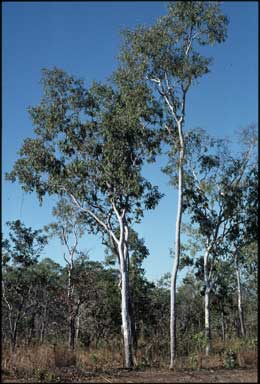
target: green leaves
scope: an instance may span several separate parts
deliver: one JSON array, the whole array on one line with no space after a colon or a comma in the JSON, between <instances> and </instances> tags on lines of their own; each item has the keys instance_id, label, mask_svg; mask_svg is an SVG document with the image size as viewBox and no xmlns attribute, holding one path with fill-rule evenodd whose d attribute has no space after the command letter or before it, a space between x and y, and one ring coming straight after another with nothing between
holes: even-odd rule
<instances>
[{"instance_id":1,"label":"green leaves","mask_svg":"<svg viewBox=\"0 0 260 384\"><path fill-rule=\"evenodd\" d=\"M102 84L94 82L89 89L85 89L82 81L71 76L59 69L55 68L51 70L44 69L42 81L43 87L43 96L40 104L34 107L30 107L29 110L35 129L36 138L32 139L26 139L19 153L20 157L16 162L12 171L5 176L12 181L18 180L26 191L36 191L41 202L44 194L73 195L81 206L89 209L105 222L113 201L119 211L126 210L130 220L139 220L143 209L153 209L161 196L156 188L152 187L141 175L141 169L144 161L154 159L160 143L152 128L157 121L156 105L147 86L141 82L137 87L133 87L128 84L121 84L121 88L117 88L113 85ZM95 222L92 217L89 223L94 231ZM143 207L135 205L140 202Z\"/></svg>"},{"instance_id":2,"label":"green leaves","mask_svg":"<svg viewBox=\"0 0 260 384\"><path fill-rule=\"evenodd\" d=\"M222 14L218 2L189 1L185 2L177 1L168 4L168 14L158 19L156 23L150 27L139 26L134 30L125 30L122 35L123 41L119 57L120 66L114 77L117 84L122 85L130 82L135 85L147 83L151 90L156 90L159 97L162 96L161 103L166 105L168 110L169 102L173 108L176 115L181 116L185 95L193 81L208 73L212 59L202 56L199 51L199 45L222 43L226 38L228 19Z\"/></svg>"},{"instance_id":3,"label":"green leaves","mask_svg":"<svg viewBox=\"0 0 260 384\"><path fill-rule=\"evenodd\" d=\"M42 232L41 230L37 230L33 231L30 227L27 228L20 220L16 220L11 222L7 222L7 224L10 229L9 236L9 240L3 241L3 247L5 251L6 258L5 261L11 262L21 268L27 268L36 263L43 249L47 243L47 237L41 234Z\"/></svg>"}]
</instances>

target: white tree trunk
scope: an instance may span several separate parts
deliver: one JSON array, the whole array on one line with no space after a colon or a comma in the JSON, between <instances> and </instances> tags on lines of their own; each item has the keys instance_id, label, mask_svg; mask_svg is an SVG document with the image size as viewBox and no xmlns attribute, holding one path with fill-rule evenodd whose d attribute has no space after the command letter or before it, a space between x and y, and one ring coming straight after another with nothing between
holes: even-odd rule
<instances>
[{"instance_id":1,"label":"white tree trunk","mask_svg":"<svg viewBox=\"0 0 260 384\"><path fill-rule=\"evenodd\" d=\"M75 344L77 347L79 337L80 323L80 313L78 313L76 317L76 324L75 328L76 326L75 335Z\"/></svg>"},{"instance_id":2,"label":"white tree trunk","mask_svg":"<svg viewBox=\"0 0 260 384\"><path fill-rule=\"evenodd\" d=\"M171 281L171 291L170 314L170 349L171 353L170 366L170 370L174 367L176 359L177 346L176 327L176 321L177 317L176 308L176 289L177 275L179 263L180 255L180 245L181 223L183 207L183 169L184 149L184 145L182 133L182 126L180 121L178 125L180 144L180 148L178 180L178 206L176 222L175 250Z\"/></svg>"},{"instance_id":3,"label":"white tree trunk","mask_svg":"<svg viewBox=\"0 0 260 384\"><path fill-rule=\"evenodd\" d=\"M211 337L210 316L210 283L208 273L208 262L209 250L207 249L204 256L204 277L205 293L204 300L205 330L206 346L205 350L206 356L208 356L210 352L211 348Z\"/></svg>"},{"instance_id":4,"label":"white tree trunk","mask_svg":"<svg viewBox=\"0 0 260 384\"><path fill-rule=\"evenodd\" d=\"M205 294L205 331L206 343L206 347L205 352L207 357L208 356L210 352L211 348L211 340L210 321L210 291L207 287L206 289Z\"/></svg>"},{"instance_id":5,"label":"white tree trunk","mask_svg":"<svg viewBox=\"0 0 260 384\"><path fill-rule=\"evenodd\" d=\"M237 253L235 256L235 263L237 282L237 294L238 306L238 310L240 322L240 326L241 336L244 337L245 337L246 332L245 331L244 318L243 314L242 297L241 283L240 276L240 272L237 257Z\"/></svg>"},{"instance_id":6,"label":"white tree trunk","mask_svg":"<svg viewBox=\"0 0 260 384\"><path fill-rule=\"evenodd\" d=\"M119 250L118 248L120 260L121 284L121 308L122 324L122 328L124 347L124 364L125 368L133 368L133 344L131 330L131 321L129 309L129 290L128 271L127 264L128 260L125 257L125 253L119 243Z\"/></svg>"}]
</instances>

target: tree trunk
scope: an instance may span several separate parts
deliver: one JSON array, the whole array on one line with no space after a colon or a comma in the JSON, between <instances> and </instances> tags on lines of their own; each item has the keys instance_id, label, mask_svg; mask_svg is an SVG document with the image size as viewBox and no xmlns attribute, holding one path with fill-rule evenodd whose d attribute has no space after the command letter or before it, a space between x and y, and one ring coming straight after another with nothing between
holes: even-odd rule
<instances>
[{"instance_id":1,"label":"tree trunk","mask_svg":"<svg viewBox=\"0 0 260 384\"><path fill-rule=\"evenodd\" d=\"M35 337L35 314L33 314L31 318L30 323L28 335L28 345L30 345L32 341Z\"/></svg>"},{"instance_id":2,"label":"tree trunk","mask_svg":"<svg viewBox=\"0 0 260 384\"><path fill-rule=\"evenodd\" d=\"M132 298L132 294L130 284L129 287L129 314L131 321L131 331L133 343L133 355L137 351L138 339L137 329L135 319L135 308L134 303Z\"/></svg>"},{"instance_id":3,"label":"tree trunk","mask_svg":"<svg viewBox=\"0 0 260 384\"><path fill-rule=\"evenodd\" d=\"M210 317L210 283L208 275L208 262L209 250L207 249L204 256L204 277L205 293L204 300L205 330L206 346L205 350L206 356L208 356L211 350L211 338Z\"/></svg>"},{"instance_id":4,"label":"tree trunk","mask_svg":"<svg viewBox=\"0 0 260 384\"><path fill-rule=\"evenodd\" d=\"M41 324L40 333L40 344L43 344L44 340L45 330L45 324L44 320Z\"/></svg>"},{"instance_id":5,"label":"tree trunk","mask_svg":"<svg viewBox=\"0 0 260 384\"><path fill-rule=\"evenodd\" d=\"M210 290L207 288L206 287L205 294L205 330L206 346L205 350L206 356L208 356L211 350L211 337L210 318Z\"/></svg>"},{"instance_id":6,"label":"tree trunk","mask_svg":"<svg viewBox=\"0 0 260 384\"><path fill-rule=\"evenodd\" d=\"M46 324L47 320L47 302L44 307L43 319L42 320L40 330L40 344L43 344L45 335Z\"/></svg>"},{"instance_id":7,"label":"tree trunk","mask_svg":"<svg viewBox=\"0 0 260 384\"><path fill-rule=\"evenodd\" d=\"M129 306L129 288L128 267L127 269L128 260L124 257L126 256L124 251L122 245L119 244L120 267L121 277L121 308L122 324L122 328L124 347L124 368L133 368L133 348L132 331L131 333L132 327L132 323L130 315Z\"/></svg>"},{"instance_id":8,"label":"tree trunk","mask_svg":"<svg viewBox=\"0 0 260 384\"><path fill-rule=\"evenodd\" d=\"M12 352L14 352L16 348L17 334L17 322L15 322L13 329L11 333L11 348Z\"/></svg>"},{"instance_id":9,"label":"tree trunk","mask_svg":"<svg viewBox=\"0 0 260 384\"><path fill-rule=\"evenodd\" d=\"M246 334L244 322L243 308L242 303L242 294L241 287L240 274L237 256L237 253L235 256L235 263L237 282L237 291L238 309L240 325L240 329L241 335L243 337L245 337Z\"/></svg>"},{"instance_id":10,"label":"tree trunk","mask_svg":"<svg viewBox=\"0 0 260 384\"><path fill-rule=\"evenodd\" d=\"M76 317L75 332L75 345L79 344L78 343L79 336L80 322L80 313L78 313Z\"/></svg>"},{"instance_id":11,"label":"tree trunk","mask_svg":"<svg viewBox=\"0 0 260 384\"><path fill-rule=\"evenodd\" d=\"M171 282L171 291L170 314L170 347L171 353L170 366L170 370L174 367L176 359L177 348L176 325L177 314L176 313L176 285L180 254L180 235L183 206L183 169L184 149L184 145L182 133L182 126L180 121L178 124L180 144L180 148L178 180L178 206L176 222L175 250L175 253L173 266Z\"/></svg>"},{"instance_id":12,"label":"tree trunk","mask_svg":"<svg viewBox=\"0 0 260 384\"><path fill-rule=\"evenodd\" d=\"M224 342L226 338L225 327L225 320L224 315L224 311L222 308L221 315L221 325L222 335L222 339Z\"/></svg>"},{"instance_id":13,"label":"tree trunk","mask_svg":"<svg viewBox=\"0 0 260 384\"><path fill-rule=\"evenodd\" d=\"M69 348L73 350L74 350L75 346L75 337L76 333L75 320L76 320L74 314L71 314L69 317Z\"/></svg>"}]
</instances>

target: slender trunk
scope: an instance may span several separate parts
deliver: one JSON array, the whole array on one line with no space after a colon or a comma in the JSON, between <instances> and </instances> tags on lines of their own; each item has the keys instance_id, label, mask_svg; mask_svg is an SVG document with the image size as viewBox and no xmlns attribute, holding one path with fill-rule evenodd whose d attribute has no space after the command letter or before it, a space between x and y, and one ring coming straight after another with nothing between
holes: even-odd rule
<instances>
[{"instance_id":1,"label":"slender trunk","mask_svg":"<svg viewBox=\"0 0 260 384\"><path fill-rule=\"evenodd\" d=\"M208 356L211 350L211 337L210 318L210 291L207 287L205 293L205 333L206 343L206 347L205 351L207 357Z\"/></svg>"},{"instance_id":2,"label":"slender trunk","mask_svg":"<svg viewBox=\"0 0 260 384\"><path fill-rule=\"evenodd\" d=\"M45 322L43 321L41 325L40 334L40 344L43 344L44 340L45 330Z\"/></svg>"},{"instance_id":3,"label":"slender trunk","mask_svg":"<svg viewBox=\"0 0 260 384\"><path fill-rule=\"evenodd\" d=\"M210 317L210 283L208 273L208 259L209 253L208 249L207 249L204 256L204 277L205 293L204 300L205 330L206 346L205 350L206 356L208 356L211 350L211 338Z\"/></svg>"},{"instance_id":4,"label":"slender trunk","mask_svg":"<svg viewBox=\"0 0 260 384\"><path fill-rule=\"evenodd\" d=\"M121 308L122 324L122 328L124 347L124 364L125 368L133 368L133 345L132 334L131 329L132 331L132 325L129 308L129 287L128 270L127 265L128 261L125 256L122 245L119 244L120 267L121 277Z\"/></svg>"},{"instance_id":5,"label":"slender trunk","mask_svg":"<svg viewBox=\"0 0 260 384\"><path fill-rule=\"evenodd\" d=\"M43 319L42 319L40 331L40 343L42 344L44 341L45 331L47 319L47 302L44 307Z\"/></svg>"},{"instance_id":6,"label":"slender trunk","mask_svg":"<svg viewBox=\"0 0 260 384\"><path fill-rule=\"evenodd\" d=\"M235 256L235 263L237 282L237 291L238 309L240 324L241 337L245 337L246 334L244 322L243 308L242 303L242 294L240 276L240 272L238 263L237 254Z\"/></svg>"},{"instance_id":7,"label":"slender trunk","mask_svg":"<svg viewBox=\"0 0 260 384\"><path fill-rule=\"evenodd\" d=\"M222 308L221 315L221 325L222 335L222 339L224 342L226 338L225 327L225 320L224 315L224 311Z\"/></svg>"},{"instance_id":8,"label":"slender trunk","mask_svg":"<svg viewBox=\"0 0 260 384\"><path fill-rule=\"evenodd\" d=\"M73 306L72 287L71 277L72 269L72 256L70 255L71 257L70 262L68 265L68 286L67 290L68 300L68 307L69 311L68 324L69 329L68 340L68 345L70 349L74 350L75 346L75 315Z\"/></svg>"},{"instance_id":9,"label":"slender trunk","mask_svg":"<svg viewBox=\"0 0 260 384\"><path fill-rule=\"evenodd\" d=\"M183 206L183 169L184 149L184 145L182 133L182 124L180 121L178 124L180 144L179 168L178 177L178 206L176 222L175 250L175 254L172 272L171 283L171 291L170 314L170 348L171 352L170 369L174 367L176 359L177 348L176 325L177 314L176 313L176 285L180 254L180 235Z\"/></svg>"},{"instance_id":10,"label":"slender trunk","mask_svg":"<svg viewBox=\"0 0 260 384\"><path fill-rule=\"evenodd\" d=\"M31 318L29 330L28 335L28 345L31 344L31 343L35 336L35 314L33 314Z\"/></svg>"},{"instance_id":11,"label":"slender trunk","mask_svg":"<svg viewBox=\"0 0 260 384\"><path fill-rule=\"evenodd\" d=\"M75 332L75 345L79 344L78 343L79 336L80 322L80 313L78 313L76 317Z\"/></svg>"},{"instance_id":12,"label":"slender trunk","mask_svg":"<svg viewBox=\"0 0 260 384\"><path fill-rule=\"evenodd\" d=\"M15 321L11 334L11 348L12 352L14 352L16 348L17 334L17 321Z\"/></svg>"},{"instance_id":13,"label":"slender trunk","mask_svg":"<svg viewBox=\"0 0 260 384\"><path fill-rule=\"evenodd\" d=\"M69 348L73 350L74 350L75 346L75 337L76 333L75 324L75 317L73 313L69 318Z\"/></svg>"}]
</instances>

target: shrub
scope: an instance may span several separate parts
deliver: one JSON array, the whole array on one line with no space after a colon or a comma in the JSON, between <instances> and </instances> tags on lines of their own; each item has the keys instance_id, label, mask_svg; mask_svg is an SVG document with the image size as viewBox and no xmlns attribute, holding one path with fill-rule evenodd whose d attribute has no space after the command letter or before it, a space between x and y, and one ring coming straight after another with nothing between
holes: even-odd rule
<instances>
[{"instance_id":1,"label":"shrub","mask_svg":"<svg viewBox=\"0 0 260 384\"><path fill-rule=\"evenodd\" d=\"M232 369L238 366L237 353L233 350L232 349L228 349L228 350L224 352L224 367L230 369Z\"/></svg>"}]
</instances>

